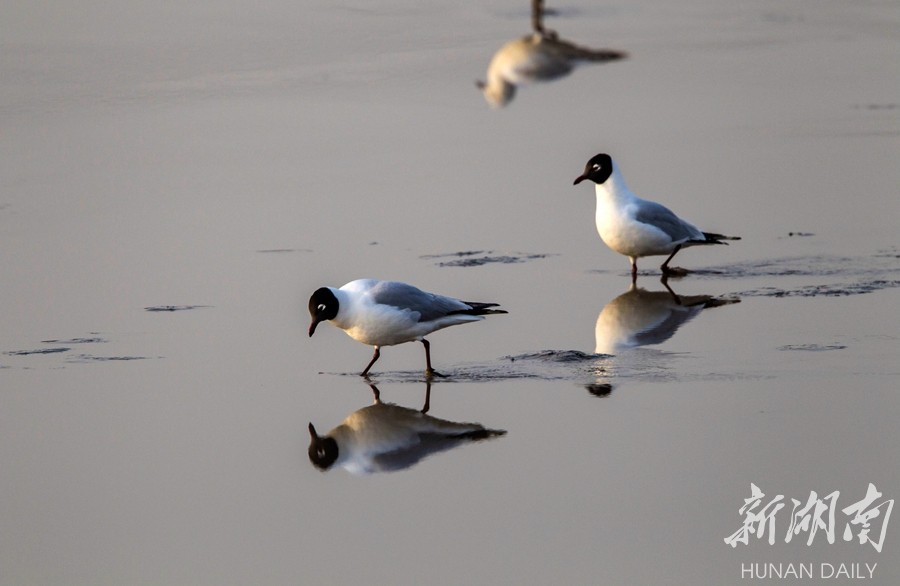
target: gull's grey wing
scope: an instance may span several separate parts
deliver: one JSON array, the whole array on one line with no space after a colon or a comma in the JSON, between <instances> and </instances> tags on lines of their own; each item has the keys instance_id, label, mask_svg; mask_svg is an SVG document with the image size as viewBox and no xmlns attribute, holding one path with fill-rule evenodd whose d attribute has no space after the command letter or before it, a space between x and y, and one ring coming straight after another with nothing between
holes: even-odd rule
<instances>
[{"instance_id":1,"label":"gull's grey wing","mask_svg":"<svg viewBox=\"0 0 900 586\"><path fill-rule=\"evenodd\" d=\"M637 221L654 226L665 232L671 238L676 241L683 240L705 240L704 234L692 225L684 221L663 205L651 201L641 200L637 206L634 216Z\"/></svg>"},{"instance_id":2,"label":"gull's grey wing","mask_svg":"<svg viewBox=\"0 0 900 586\"><path fill-rule=\"evenodd\" d=\"M402 282L384 281L374 286L368 293L374 302L417 312L420 314L420 321L430 321L454 313L472 309L469 305L459 300L423 291L413 286Z\"/></svg>"}]
</instances>

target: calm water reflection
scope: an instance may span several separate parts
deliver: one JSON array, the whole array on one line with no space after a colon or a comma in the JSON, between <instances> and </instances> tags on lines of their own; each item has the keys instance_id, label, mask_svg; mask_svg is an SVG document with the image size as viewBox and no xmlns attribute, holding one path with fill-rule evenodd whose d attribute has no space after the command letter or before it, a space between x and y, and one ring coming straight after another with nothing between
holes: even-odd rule
<instances>
[{"instance_id":1,"label":"calm water reflection","mask_svg":"<svg viewBox=\"0 0 900 586\"><path fill-rule=\"evenodd\" d=\"M313 423L309 423L310 440L309 453L310 462L323 471L339 465L355 475L397 471L411 467L427 456L472 442L504 435L506 430L488 429L478 423L454 422L429 416L431 385L427 382L423 407L415 409L382 402L378 388L370 383L374 396L374 403L351 413L342 423L324 435L318 435Z\"/></svg>"},{"instance_id":2,"label":"calm water reflection","mask_svg":"<svg viewBox=\"0 0 900 586\"><path fill-rule=\"evenodd\" d=\"M628 291L613 299L602 309L597 318L595 329L596 353L613 354L621 350L634 347L661 343L671 338L680 327L692 319L703 309L740 302L740 299L724 298L715 298L709 295L698 295L682 296L675 293L670 287L666 279L661 279L665 290L649 291L632 283Z\"/></svg>"},{"instance_id":3,"label":"calm water reflection","mask_svg":"<svg viewBox=\"0 0 900 586\"><path fill-rule=\"evenodd\" d=\"M481 90L489 104L494 107L503 107L513 100L518 85L535 82L552 81L566 76L578 65L584 63L599 63L622 59L627 56L624 52L606 49L593 49L577 45L562 38L554 31L543 28L543 2L539 0L532 0L532 34L507 42L493 56L488 67L486 81L478 81L476 85Z\"/></svg>"},{"instance_id":4,"label":"calm water reflection","mask_svg":"<svg viewBox=\"0 0 900 586\"><path fill-rule=\"evenodd\" d=\"M753 542L733 548L722 541L740 527L749 482L789 503L777 520L783 537L792 498L835 491L858 500L869 481L894 500L900 491L897 357L900 353L900 244L897 237L900 129L896 91L896 3L796 2L572 3L546 23L561 34L532 30L525 3L361 2L174 3L85 1L5 4L0 65L0 274L0 527L0 584L329 584L739 584L744 562L879 562L872 584L900 584L900 525L894 512L882 553L856 543ZM598 311L629 288L620 257L602 246L569 185L574 165L596 149L611 150L634 164L634 181L701 226L733 228L748 240L707 257L720 266L669 284L684 294L737 292L742 302L700 316L659 345L649 310L620 309L622 323L647 322L612 355L593 354ZM333 331L310 342L303 303L318 285L373 273L504 302L510 316L441 334L439 369L451 379L437 383L427 412L419 344L396 347L378 381L385 403L374 402L356 372L372 354ZM628 59L534 88L500 115L471 90L497 47L525 34L629 50ZM422 449L421 430L444 428L433 416L509 430L503 438L430 456L467 438ZM321 473L305 456L308 420L339 449L332 466L362 472L413 468L396 474ZM694 308L660 300L660 324ZM644 273L634 304L665 289ZM486 251L429 260L423 254Z\"/></svg>"}]
</instances>

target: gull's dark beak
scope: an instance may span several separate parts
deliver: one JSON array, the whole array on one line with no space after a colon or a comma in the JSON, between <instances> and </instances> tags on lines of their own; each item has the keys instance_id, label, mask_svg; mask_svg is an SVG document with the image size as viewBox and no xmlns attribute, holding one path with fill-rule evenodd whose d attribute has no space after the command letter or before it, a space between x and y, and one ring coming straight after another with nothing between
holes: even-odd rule
<instances>
[{"instance_id":1,"label":"gull's dark beak","mask_svg":"<svg viewBox=\"0 0 900 586\"><path fill-rule=\"evenodd\" d=\"M313 424L310 422L308 426L308 427L311 437L312 440L317 440L319 436L318 435Z\"/></svg>"},{"instance_id":2,"label":"gull's dark beak","mask_svg":"<svg viewBox=\"0 0 900 586\"><path fill-rule=\"evenodd\" d=\"M321 321L315 318L314 318L309 327L309 337L312 337L317 327L318 323Z\"/></svg>"},{"instance_id":3,"label":"gull's dark beak","mask_svg":"<svg viewBox=\"0 0 900 586\"><path fill-rule=\"evenodd\" d=\"M579 176L574 180L573 185L577 185L578 184L587 178L587 176L583 174Z\"/></svg>"}]
</instances>

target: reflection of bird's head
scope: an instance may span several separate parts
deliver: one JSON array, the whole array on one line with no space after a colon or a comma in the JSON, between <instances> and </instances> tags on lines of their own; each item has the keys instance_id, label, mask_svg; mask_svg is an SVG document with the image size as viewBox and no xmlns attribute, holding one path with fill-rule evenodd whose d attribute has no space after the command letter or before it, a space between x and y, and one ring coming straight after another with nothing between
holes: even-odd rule
<instances>
[{"instance_id":1,"label":"reflection of bird's head","mask_svg":"<svg viewBox=\"0 0 900 586\"><path fill-rule=\"evenodd\" d=\"M337 315L339 308L339 303L337 298L330 288L326 287L321 287L313 293L309 301L308 307L312 320L309 329L309 336L313 335L318 324L322 321L334 319Z\"/></svg>"},{"instance_id":2,"label":"reflection of bird's head","mask_svg":"<svg viewBox=\"0 0 900 586\"><path fill-rule=\"evenodd\" d=\"M514 98L516 90L516 86L501 78L497 78L491 79L487 82L477 80L476 85L482 92L488 103L493 107L497 108L505 106Z\"/></svg>"},{"instance_id":3,"label":"reflection of bird's head","mask_svg":"<svg viewBox=\"0 0 900 586\"><path fill-rule=\"evenodd\" d=\"M338 445L334 438L318 435L312 423L309 423L309 429L311 440L308 453L311 463L321 470L326 470L332 466L338 457Z\"/></svg>"},{"instance_id":4,"label":"reflection of bird's head","mask_svg":"<svg viewBox=\"0 0 900 586\"><path fill-rule=\"evenodd\" d=\"M597 383L587 384L585 387L591 395L598 397L604 398L609 396L612 392L613 388L610 383L603 383L599 382Z\"/></svg>"}]
</instances>

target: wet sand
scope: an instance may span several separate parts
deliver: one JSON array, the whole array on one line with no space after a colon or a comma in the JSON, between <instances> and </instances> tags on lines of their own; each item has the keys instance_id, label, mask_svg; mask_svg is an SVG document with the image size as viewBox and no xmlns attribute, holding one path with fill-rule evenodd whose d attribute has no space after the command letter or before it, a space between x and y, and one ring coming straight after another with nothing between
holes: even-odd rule
<instances>
[{"instance_id":1,"label":"wet sand","mask_svg":"<svg viewBox=\"0 0 900 586\"><path fill-rule=\"evenodd\" d=\"M435 3L160 7L155 3L14 6L0 22L0 234L0 301L0 580L3 584L566 583L738 584L748 563L875 568L870 584L899 582L900 520L889 520L880 553L872 544L844 540L845 508L863 498L870 482L889 500L900 495L897 449L900 270L896 6L890 3L764 2L741 6L694 0L680 4L557 5L545 24L573 43L626 51L628 59L580 68L558 81L522 87L505 109L491 109L475 87L495 50L530 31L527 2L457 6ZM477 422L507 435L436 451L399 470L361 475L338 469L320 472L307 459L308 422L324 433L373 401L372 390L358 375L372 351L325 324L310 340L306 302L312 290L362 277L400 279L449 296L499 301L511 313L431 335L433 366L449 376L432 383L428 415L452 422ZM635 291L629 289L628 260L606 248L595 234L593 190L571 184L590 155L612 153L636 194L662 202L704 229L743 236L729 246L683 250L674 263L697 272L661 284L657 258L643 259ZM421 344L385 348L373 376L384 402L420 410L426 392ZM794 498L805 505L813 490L820 499L838 490L834 542L804 532L785 543ZM724 541L741 528L752 482L765 494L759 508L783 494L774 544L754 536L733 548ZM838 573L829 583L856 582Z\"/></svg>"}]
</instances>

